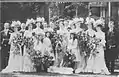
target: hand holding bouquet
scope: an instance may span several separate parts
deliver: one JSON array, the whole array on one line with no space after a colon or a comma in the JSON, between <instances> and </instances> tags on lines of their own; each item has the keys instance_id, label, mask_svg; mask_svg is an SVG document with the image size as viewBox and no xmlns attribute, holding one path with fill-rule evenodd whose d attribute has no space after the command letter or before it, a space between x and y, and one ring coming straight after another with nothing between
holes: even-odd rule
<instances>
[{"instance_id":1,"label":"hand holding bouquet","mask_svg":"<svg viewBox=\"0 0 119 77\"><path fill-rule=\"evenodd\" d=\"M23 44L23 39L21 34L17 34L17 36L14 36L11 41L14 47L14 51L13 49L14 52L12 53L16 54L20 54L21 48L21 47Z\"/></svg>"}]
</instances>

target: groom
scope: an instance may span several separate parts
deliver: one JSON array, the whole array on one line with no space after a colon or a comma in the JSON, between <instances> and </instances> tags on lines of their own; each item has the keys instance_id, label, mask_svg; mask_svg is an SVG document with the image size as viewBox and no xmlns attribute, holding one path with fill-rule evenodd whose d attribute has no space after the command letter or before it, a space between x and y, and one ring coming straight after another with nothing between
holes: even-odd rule
<instances>
[{"instance_id":1,"label":"groom","mask_svg":"<svg viewBox=\"0 0 119 77\"><path fill-rule=\"evenodd\" d=\"M3 69L8 65L9 53L10 49L10 45L8 44L10 37L10 33L13 32L9 30L9 26L10 24L9 23L5 23L4 26L4 30L0 32L1 39L0 37L1 44L1 61L2 65L1 63L1 69Z\"/></svg>"}]
</instances>

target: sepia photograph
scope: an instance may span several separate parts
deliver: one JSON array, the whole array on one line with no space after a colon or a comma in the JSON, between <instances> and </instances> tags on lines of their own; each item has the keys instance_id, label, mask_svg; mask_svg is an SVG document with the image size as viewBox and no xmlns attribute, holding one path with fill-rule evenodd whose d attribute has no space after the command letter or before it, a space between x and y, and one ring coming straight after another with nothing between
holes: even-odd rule
<instances>
[{"instance_id":1,"label":"sepia photograph","mask_svg":"<svg viewBox=\"0 0 119 77\"><path fill-rule=\"evenodd\" d=\"M71 0L67 1L63 0L38 0L22 1L15 0L11 1L7 0L1 0L0 3L0 77L119 77L119 0L113 2L109 0L110 1L88 0Z\"/></svg>"}]
</instances>

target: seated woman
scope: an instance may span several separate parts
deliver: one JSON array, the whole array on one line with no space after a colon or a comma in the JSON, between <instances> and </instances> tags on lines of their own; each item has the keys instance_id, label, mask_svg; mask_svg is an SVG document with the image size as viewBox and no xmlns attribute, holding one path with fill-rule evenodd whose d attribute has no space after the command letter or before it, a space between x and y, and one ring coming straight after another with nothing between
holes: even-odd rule
<instances>
[{"instance_id":1,"label":"seated woman","mask_svg":"<svg viewBox=\"0 0 119 77\"><path fill-rule=\"evenodd\" d=\"M44 52L49 54L49 55L54 57L54 53L52 53L52 46L50 38L50 32L46 32L45 37L43 40L43 45L45 50L44 51Z\"/></svg>"}]
</instances>

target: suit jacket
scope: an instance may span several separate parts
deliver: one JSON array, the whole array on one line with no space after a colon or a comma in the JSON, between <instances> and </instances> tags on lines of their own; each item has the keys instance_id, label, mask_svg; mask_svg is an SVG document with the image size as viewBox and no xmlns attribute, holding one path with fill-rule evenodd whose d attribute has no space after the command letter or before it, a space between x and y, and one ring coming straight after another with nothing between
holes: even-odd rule
<instances>
[{"instance_id":1,"label":"suit jacket","mask_svg":"<svg viewBox=\"0 0 119 77\"><path fill-rule=\"evenodd\" d=\"M4 30L0 32L1 38L0 37L1 45L1 46L5 46L9 44L8 43L10 38L10 36L12 32L11 30L8 30L7 35Z\"/></svg>"},{"instance_id":2,"label":"suit jacket","mask_svg":"<svg viewBox=\"0 0 119 77\"><path fill-rule=\"evenodd\" d=\"M115 28L113 31L114 32L109 32L109 28L106 33L106 44L107 48L110 46L115 46L113 45L117 46L116 44L116 40L117 34L116 36L117 33Z\"/></svg>"}]
</instances>

